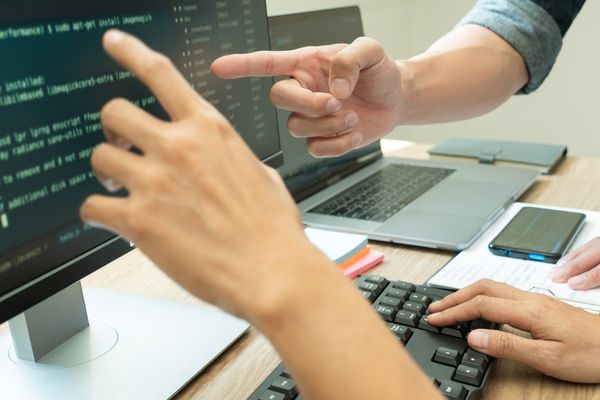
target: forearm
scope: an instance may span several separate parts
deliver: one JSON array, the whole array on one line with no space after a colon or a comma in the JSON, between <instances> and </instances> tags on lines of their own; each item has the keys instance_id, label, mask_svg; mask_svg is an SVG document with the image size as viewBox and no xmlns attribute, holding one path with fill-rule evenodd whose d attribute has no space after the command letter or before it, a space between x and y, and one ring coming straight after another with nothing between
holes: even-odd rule
<instances>
[{"instance_id":1,"label":"forearm","mask_svg":"<svg viewBox=\"0 0 600 400\"><path fill-rule=\"evenodd\" d=\"M424 53L408 60L397 61L402 77L402 93L403 101L399 110L399 124L404 125L447 122L471 118L487 113L498 107L522 88L529 79L527 68L523 59L518 52L500 37L483 27L475 25L467 25L456 29L439 40Z\"/></svg>"},{"instance_id":2,"label":"forearm","mask_svg":"<svg viewBox=\"0 0 600 400\"><path fill-rule=\"evenodd\" d=\"M306 256L300 261L306 264L299 268L303 270L303 276L294 276L295 285L288 287L283 301L285 305L281 311L264 314L257 325L271 340L295 378L305 398L316 399L339 399L396 398L399 387L407 399L434 399L439 396L433 386L413 362L395 337L347 279L339 273L334 265L319 255L319 257Z\"/></svg>"}]
</instances>

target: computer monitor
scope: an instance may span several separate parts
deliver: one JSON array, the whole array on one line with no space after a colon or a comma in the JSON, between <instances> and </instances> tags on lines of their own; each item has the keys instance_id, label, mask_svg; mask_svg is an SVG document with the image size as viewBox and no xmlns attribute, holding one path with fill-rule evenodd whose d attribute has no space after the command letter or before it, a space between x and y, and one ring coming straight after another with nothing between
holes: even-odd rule
<instances>
[{"instance_id":1,"label":"computer monitor","mask_svg":"<svg viewBox=\"0 0 600 400\"><path fill-rule=\"evenodd\" d=\"M84 199L92 193L107 193L96 180L88 159L94 147L104 140L99 111L111 98L124 97L157 116L168 118L153 95L130 74L106 56L101 46L102 33L113 27L135 34L153 48L169 56L194 87L230 120L260 159L275 167L282 163L276 114L268 98L273 79L219 80L210 74L211 61L224 54L270 49L265 0L226 1L222 0L131 0L57 1L24 0L0 2L0 239L0 323L11 319L12 345L5 334L0 341L0 398L166 398L176 391L248 328L246 323L220 313L119 295L95 292L85 296L91 328L78 281L131 249L130 244L106 231L91 228L80 221L77 213ZM160 331L155 338L149 331ZM135 392L144 385L146 392Z\"/></svg>"},{"instance_id":2,"label":"computer monitor","mask_svg":"<svg viewBox=\"0 0 600 400\"><path fill-rule=\"evenodd\" d=\"M281 135L281 142L285 160L284 165L278 169L289 190L297 201L301 201L332 183L364 166L364 163L376 160L382 154L379 141L362 149L354 151L343 157L323 159L314 158L308 151L306 140L292 137L289 133L287 125L290 113L285 111L278 111L279 127ZM360 10L358 6L348 7L277 16L270 17L269 21L272 50L290 50L302 47L311 46L329 45L335 43L350 43L364 35Z\"/></svg>"}]
</instances>

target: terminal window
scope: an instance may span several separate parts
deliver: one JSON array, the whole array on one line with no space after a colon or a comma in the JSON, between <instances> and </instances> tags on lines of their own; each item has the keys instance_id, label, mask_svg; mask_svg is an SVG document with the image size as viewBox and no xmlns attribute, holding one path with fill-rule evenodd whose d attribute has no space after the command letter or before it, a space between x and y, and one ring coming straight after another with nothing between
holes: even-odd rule
<instances>
[{"instance_id":1,"label":"terminal window","mask_svg":"<svg viewBox=\"0 0 600 400\"><path fill-rule=\"evenodd\" d=\"M275 111L269 103L271 80L258 78L235 81L221 81L212 76L209 65L217 57L226 54L267 49L269 43L264 0L183 1L135 0L119 1L109 0L78 2L62 0L52 2L24 0L0 2L0 58L2 66L0 87L0 294L50 270L65 261L65 255L80 254L113 236L87 227L78 221L78 209L88 194L105 192L95 178L89 160L92 151L104 138L100 120L100 108L113 97L125 97L140 107L162 118L167 118L155 97L128 72L117 65L105 54L101 46L102 35L108 28L117 28L139 36L152 47L170 57L195 89L223 113L239 131L258 157L264 159L278 152L279 146ZM10 272L20 268L17 282ZM22 271L28 268L30 277Z\"/></svg>"}]
</instances>

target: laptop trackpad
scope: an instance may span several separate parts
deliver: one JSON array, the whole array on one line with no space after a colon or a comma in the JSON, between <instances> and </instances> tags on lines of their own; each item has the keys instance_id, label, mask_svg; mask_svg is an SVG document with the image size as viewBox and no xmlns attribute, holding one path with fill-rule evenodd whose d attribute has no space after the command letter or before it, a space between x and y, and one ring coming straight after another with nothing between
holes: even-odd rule
<instances>
[{"instance_id":1,"label":"laptop trackpad","mask_svg":"<svg viewBox=\"0 0 600 400\"><path fill-rule=\"evenodd\" d=\"M480 231L486 225L486 219L477 217L472 217L451 215L443 213L404 209L405 210L393 217L375 231L400 237L417 242L433 242L441 244L446 244L450 247L459 248L464 248L470 244Z\"/></svg>"},{"instance_id":2,"label":"laptop trackpad","mask_svg":"<svg viewBox=\"0 0 600 400\"><path fill-rule=\"evenodd\" d=\"M483 182L466 181L457 179L450 179L443 182L434 189L424 195L412 204L407 207L406 211L411 210L429 211L429 212L460 215L487 218L510 200L515 190L513 186L504 184Z\"/></svg>"}]
</instances>

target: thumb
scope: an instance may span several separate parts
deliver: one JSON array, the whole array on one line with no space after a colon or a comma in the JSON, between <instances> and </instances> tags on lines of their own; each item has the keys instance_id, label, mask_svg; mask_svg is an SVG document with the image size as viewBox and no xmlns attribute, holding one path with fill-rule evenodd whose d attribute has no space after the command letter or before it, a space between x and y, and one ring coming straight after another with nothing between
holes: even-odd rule
<instances>
[{"instance_id":1,"label":"thumb","mask_svg":"<svg viewBox=\"0 0 600 400\"><path fill-rule=\"evenodd\" d=\"M522 363L540 370L540 364L544 362L539 355L544 353L540 351L542 347L548 344L549 342L524 338L507 332L491 330L484 330L480 329L470 333L468 337L468 343L474 350L497 358L506 359Z\"/></svg>"},{"instance_id":2,"label":"thumb","mask_svg":"<svg viewBox=\"0 0 600 400\"><path fill-rule=\"evenodd\" d=\"M357 39L351 44L336 54L331 61L329 87L330 85L330 92L337 98L342 100L349 98L352 94L358 82L361 71L366 69L378 63L386 57L386 53L380 44L376 41L369 38L362 37Z\"/></svg>"}]
</instances>

